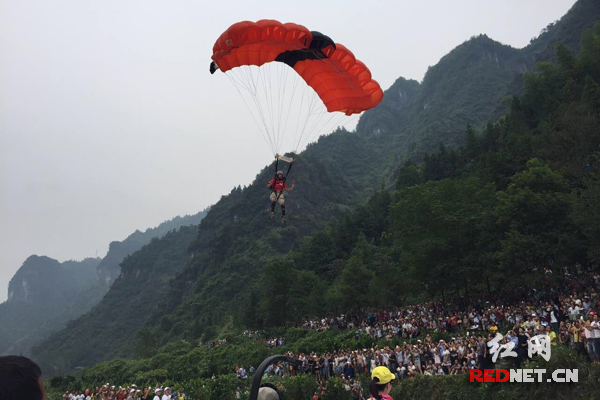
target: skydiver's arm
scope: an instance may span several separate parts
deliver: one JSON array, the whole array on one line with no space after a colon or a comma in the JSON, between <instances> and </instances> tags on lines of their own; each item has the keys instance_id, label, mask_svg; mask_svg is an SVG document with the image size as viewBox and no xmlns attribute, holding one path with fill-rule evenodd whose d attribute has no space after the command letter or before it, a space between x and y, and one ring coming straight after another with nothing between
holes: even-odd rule
<instances>
[{"instance_id":1,"label":"skydiver's arm","mask_svg":"<svg viewBox=\"0 0 600 400\"><path fill-rule=\"evenodd\" d=\"M272 188L274 183L274 179L273 178L268 182L267 186L268 188Z\"/></svg>"},{"instance_id":2,"label":"skydiver's arm","mask_svg":"<svg viewBox=\"0 0 600 400\"><path fill-rule=\"evenodd\" d=\"M292 186L288 188L287 186L285 189L287 193L288 193L292 191L295 187L295 181L292 181Z\"/></svg>"}]
</instances>

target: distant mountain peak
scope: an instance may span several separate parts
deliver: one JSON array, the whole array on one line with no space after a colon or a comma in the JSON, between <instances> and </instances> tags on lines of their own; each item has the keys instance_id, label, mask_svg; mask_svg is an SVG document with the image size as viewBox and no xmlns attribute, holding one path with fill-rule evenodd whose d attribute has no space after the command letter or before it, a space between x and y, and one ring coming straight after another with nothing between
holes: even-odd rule
<instances>
[{"instance_id":1,"label":"distant mountain peak","mask_svg":"<svg viewBox=\"0 0 600 400\"><path fill-rule=\"evenodd\" d=\"M169 220L165 221L153 228L149 228L142 232L138 229L122 241L114 241L109 244L109 250L107 254L100 263L97 268L99 280L108 288L121 273L120 265L124 258L138 250L143 246L149 243L152 238L160 238L173 229L178 229L182 226L193 225L199 225L202 220L211 207L209 207L204 210L196 214L192 215L177 216Z\"/></svg>"},{"instance_id":2,"label":"distant mountain peak","mask_svg":"<svg viewBox=\"0 0 600 400\"><path fill-rule=\"evenodd\" d=\"M529 44L523 50L534 62L554 60L554 44L559 41L562 42L576 54L580 48L580 36L582 31L587 28L591 28L599 18L600 14L600 1L596 0L578 0L564 16L558 20L549 23L540 33L540 35L532 39Z\"/></svg>"},{"instance_id":3,"label":"distant mountain peak","mask_svg":"<svg viewBox=\"0 0 600 400\"><path fill-rule=\"evenodd\" d=\"M132 355L134 335L141 326L154 329L165 342L179 335L197 336L199 330L219 323L219 316L237 312L245 305L246 293L265 266L267 257L288 253L305 237L314 233L332 217L345 216L349 208L361 202L382 183L389 184L387 173L406 157L415 160L443 145L453 147L464 142L466 124L478 128L490 121L495 121L506 112L505 96L518 93L520 73L534 69L533 46L519 50L490 39L487 35L477 35L467 40L449 53L436 65L430 68L422 83L400 78L387 91L381 105L362 114L355 133L342 132L324 136L297 157L305 161L294 173L295 180L302 182L290 196L290 224L283 228L275 227L268 217L268 199L264 187L273 170L263 169L252 184L242 191L223 196L206 218L192 243L187 242L194 234L184 230L175 235L168 235L147 245L123 262L123 271L98 306L75 322L72 329L63 330L38 347L35 355L48 364L59 358L65 361L65 370L80 365L90 365L102 359ZM562 29L556 36L567 42L578 39L592 18L598 19L600 12L594 12L599 0L581 0L577 3L590 7L591 13L571 13L573 23L560 21L548 30ZM546 34L535 43L550 46ZM160 293L148 296L147 284ZM90 353L89 348L103 348L102 352ZM164 274L165 270L178 271L176 275Z\"/></svg>"},{"instance_id":4,"label":"distant mountain peak","mask_svg":"<svg viewBox=\"0 0 600 400\"><path fill-rule=\"evenodd\" d=\"M8 302L20 301L31 302L43 302L55 299L65 299L72 287L80 287L80 283L94 279L96 266L100 263L100 258L90 258L80 261L67 261L62 263L47 256L33 255L28 257L10 281L8 289Z\"/></svg>"},{"instance_id":5,"label":"distant mountain peak","mask_svg":"<svg viewBox=\"0 0 600 400\"><path fill-rule=\"evenodd\" d=\"M178 216L155 227L147 229L143 232L137 230L122 241L115 241L110 243L108 254L103 258L88 258L81 261L67 260L62 263L47 256L33 255L29 256L15 274L9 284L7 302L0 304L0 327L9 325L11 329L0 330L0 355L11 353L28 355L32 346L48 335L64 327L68 320L78 317L89 310L100 301L120 272L120 264L124 258L134 253L154 238L162 236L185 225L198 225L209 209L194 215ZM187 228L187 234L198 231L193 228Z\"/></svg>"}]
</instances>

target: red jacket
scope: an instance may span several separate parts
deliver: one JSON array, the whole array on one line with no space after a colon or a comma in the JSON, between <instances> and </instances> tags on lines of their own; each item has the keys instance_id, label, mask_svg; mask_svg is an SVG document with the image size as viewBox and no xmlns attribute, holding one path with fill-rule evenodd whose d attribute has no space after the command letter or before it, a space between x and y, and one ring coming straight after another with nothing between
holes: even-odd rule
<instances>
[{"instance_id":1,"label":"red jacket","mask_svg":"<svg viewBox=\"0 0 600 400\"><path fill-rule=\"evenodd\" d=\"M284 190L288 188L287 183L282 180L274 178L272 178L269 182L269 186L274 190L279 192Z\"/></svg>"}]
</instances>

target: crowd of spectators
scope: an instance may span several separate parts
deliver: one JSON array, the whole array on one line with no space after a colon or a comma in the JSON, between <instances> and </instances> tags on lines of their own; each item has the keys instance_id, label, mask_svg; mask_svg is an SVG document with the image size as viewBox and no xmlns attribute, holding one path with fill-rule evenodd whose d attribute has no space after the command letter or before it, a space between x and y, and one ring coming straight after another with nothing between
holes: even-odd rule
<instances>
[{"instance_id":1,"label":"crowd of spectators","mask_svg":"<svg viewBox=\"0 0 600 400\"><path fill-rule=\"evenodd\" d=\"M107 383L101 387L98 387L81 391L68 391L63 394L63 400L184 400L186 397L182 388L173 391L170 387L159 387L155 388L149 387L138 389L135 384L125 387L120 386L116 387Z\"/></svg>"},{"instance_id":2,"label":"crowd of spectators","mask_svg":"<svg viewBox=\"0 0 600 400\"><path fill-rule=\"evenodd\" d=\"M356 376L369 373L378 366L387 366L400 380L410 379L417 375L452 375L463 374L474 368L494 368L494 364L514 362L517 366L529 363L528 341L539 335L546 335L552 346L568 346L595 362L600 362L600 324L597 313L600 308L600 274L580 270L569 274L561 287L531 292L525 300L499 299L480 302L460 300L427 303L384 310L373 310L362 313L306 319L300 326L306 329L321 331L333 329L351 330L357 340L369 336L374 344L371 348L338 350L319 354L315 352L295 354L287 353L301 361L300 365L274 364L265 373L279 376L303 374L313 374L321 387L331 377L341 377L347 390L352 391L360 398L362 389ZM184 396L180 390L175 395L165 389L164 393L159 389L129 387L117 389L106 385L86 393L65 393L65 400L99 399L104 400L160 400L179 399ZM285 337L265 338L260 331L244 331L243 336L250 338L262 338L265 344L273 349L285 346ZM254 374L254 367L235 366L235 371L239 380L246 380ZM489 344L494 340L501 346L513 349L515 355L506 358ZM445 333L448 340L433 340L433 332ZM223 340L208 343L209 348L223 345ZM383 339L397 339L391 347Z\"/></svg>"},{"instance_id":3,"label":"crowd of spectators","mask_svg":"<svg viewBox=\"0 0 600 400\"><path fill-rule=\"evenodd\" d=\"M594 362L600 358L595 349L594 331L586 328L594 324L595 315L600 308L600 297L598 291L600 287L600 273L581 273L570 275L563 287L551 289L546 292L533 290L528 299L519 301L502 300L465 304L464 300L428 303L386 310L370 311L359 315L347 314L339 316L308 319L301 324L302 328L320 331L336 328L353 330L357 339L368 336L376 340L397 338L410 339L422 336L424 332L439 331L462 337L491 334L493 338L497 332L518 336L520 327L524 330L523 334L531 336L550 330L556 337L556 343L568 345L583 353L586 348L589 356Z\"/></svg>"},{"instance_id":4,"label":"crowd of spectators","mask_svg":"<svg viewBox=\"0 0 600 400\"><path fill-rule=\"evenodd\" d=\"M369 374L376 366L387 366L400 380L413 378L416 374L431 375L453 375L466 373L473 368L493 368L496 362L513 363L518 366L530 361L528 341L539 335L546 335L552 346L562 345L570 347L583 355L587 355L592 362L600 362L600 324L597 313L600 308L600 274L576 269L573 274L568 274L563 286L543 292L534 290L526 300L516 301L487 301L477 304L458 301L450 302L434 302L385 310L308 319L301 324L302 328L320 331L335 329L353 330L356 339L367 336L376 341L387 339L405 339L403 344L393 347L375 345L371 348L355 350L350 349L319 354L315 353L289 354L300 359L302 363L299 367L279 365L275 366L268 372L281 376L287 374L313 374L318 381L324 381L335 375L347 381L347 390L356 390L355 379L358 374ZM438 331L454 336L449 340L432 341L431 332ZM499 346L512 349L514 356L493 348L490 343L495 339ZM285 343L283 338L265 340L269 343Z\"/></svg>"},{"instance_id":5,"label":"crowd of spectators","mask_svg":"<svg viewBox=\"0 0 600 400\"><path fill-rule=\"evenodd\" d=\"M534 293L529 299L516 302L502 301L465 304L461 301L428 303L386 310L372 311L361 315L347 314L336 317L328 317L308 319L301 324L302 328L320 331L336 328L356 330L356 337L367 335L377 339L398 337L407 338L417 337L423 331L467 332L486 331L495 326L501 330L511 327L518 321L532 318L538 326L544 322L551 323L557 332L560 320L574 321L587 316L592 309L599 309L599 299L596 288L600 286L600 274L595 274L586 281L594 284L580 289L576 284L571 292L559 294L555 293L551 296Z\"/></svg>"}]
</instances>

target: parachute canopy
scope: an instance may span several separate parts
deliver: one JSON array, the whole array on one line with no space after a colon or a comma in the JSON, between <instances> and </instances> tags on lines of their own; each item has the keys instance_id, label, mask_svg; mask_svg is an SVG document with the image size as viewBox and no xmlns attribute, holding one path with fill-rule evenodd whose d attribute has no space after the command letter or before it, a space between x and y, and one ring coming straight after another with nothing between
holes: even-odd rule
<instances>
[{"instance_id":1,"label":"parachute canopy","mask_svg":"<svg viewBox=\"0 0 600 400\"><path fill-rule=\"evenodd\" d=\"M245 104L254 102L258 112L252 114L274 152L278 153L289 119L289 113L306 114L306 120L299 116L294 129L301 134L300 139L293 142L297 147L327 124L323 114L334 113L350 116L377 106L383 98L383 92L364 63L356 59L350 50L320 32L310 31L302 25L291 23L283 23L273 20L261 20L257 22L244 21L236 23L219 36L214 46L210 71L214 73L218 69L227 74L242 96L250 94L250 99ZM305 85L300 86L296 80L299 75L318 97L319 101L315 103ZM297 74L289 84L287 66L291 67ZM298 99L293 100L297 91L302 91ZM278 65L273 73L272 64Z\"/></svg>"}]
</instances>

